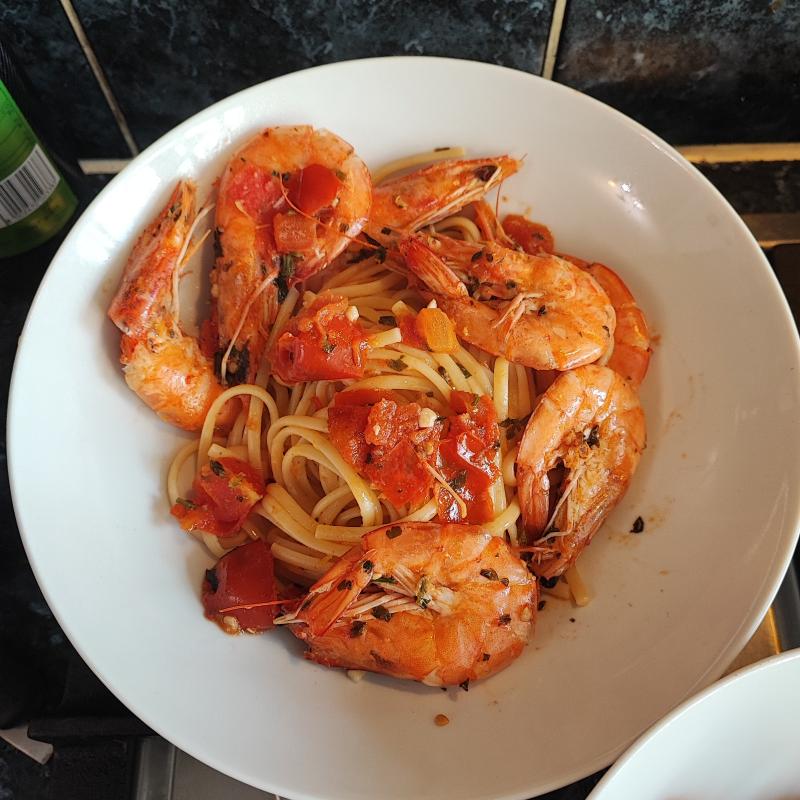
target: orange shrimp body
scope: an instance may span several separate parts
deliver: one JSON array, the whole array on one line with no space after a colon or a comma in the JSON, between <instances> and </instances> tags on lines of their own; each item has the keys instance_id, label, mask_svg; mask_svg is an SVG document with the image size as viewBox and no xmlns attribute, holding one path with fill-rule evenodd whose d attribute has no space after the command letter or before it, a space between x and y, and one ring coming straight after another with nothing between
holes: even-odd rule
<instances>
[{"instance_id":1,"label":"orange shrimp body","mask_svg":"<svg viewBox=\"0 0 800 800\"><path fill-rule=\"evenodd\" d=\"M370 212L371 180L367 168L348 143L332 133L309 126L270 127L252 139L232 157L220 181L216 211L216 263L212 275L212 300L216 302L221 364L225 383L253 381L280 301L287 288L323 269L359 234Z\"/></svg>"},{"instance_id":2,"label":"orange shrimp body","mask_svg":"<svg viewBox=\"0 0 800 800\"><path fill-rule=\"evenodd\" d=\"M566 370L595 361L607 350L614 333L615 314L607 296L591 276L565 260L551 254L531 255L490 242L479 244L463 242L443 236L416 235L400 242L399 249L407 265L437 300L437 305L454 321L459 337L487 352L538 370Z\"/></svg>"},{"instance_id":3,"label":"orange shrimp body","mask_svg":"<svg viewBox=\"0 0 800 800\"><path fill-rule=\"evenodd\" d=\"M520 654L531 633L538 600L536 580L501 537L494 537L473 525L404 522L385 526L368 534L346 554L310 590L298 613L275 621L292 622L292 632L309 645L306 657L322 665L374 671L435 686L456 685L488 676L504 668Z\"/></svg>"},{"instance_id":4,"label":"orange shrimp body","mask_svg":"<svg viewBox=\"0 0 800 800\"><path fill-rule=\"evenodd\" d=\"M588 365L559 375L539 400L522 437L516 461L519 503L529 551L533 553L531 568L540 577L549 578L561 574L572 565L626 491L645 445L645 420L636 390L616 372L606 367ZM559 500L551 511L551 470L560 466L565 469Z\"/></svg>"},{"instance_id":5,"label":"orange shrimp body","mask_svg":"<svg viewBox=\"0 0 800 800\"><path fill-rule=\"evenodd\" d=\"M401 176L384 181L373 189L372 209L367 230L374 239L386 243L395 233L407 234L443 219L486 194L520 169L521 162L508 156L466 160L454 159L444 160Z\"/></svg>"},{"instance_id":6,"label":"orange shrimp body","mask_svg":"<svg viewBox=\"0 0 800 800\"><path fill-rule=\"evenodd\" d=\"M650 338L647 322L633 295L617 273L601 263L592 263L585 268L608 295L616 315L616 326L614 336L614 349L606 365L617 372L636 388L640 386L646 375L649 365L651 353Z\"/></svg>"},{"instance_id":7,"label":"orange shrimp body","mask_svg":"<svg viewBox=\"0 0 800 800\"><path fill-rule=\"evenodd\" d=\"M182 255L185 251L195 216L195 186L186 180L178 183L165 207L139 237L124 268L119 288L109 308L108 316L122 332L121 357L126 381L131 389L164 420L187 430L200 430L210 405L222 391L214 373L213 364L201 351L197 341L182 332L178 319L175 283Z\"/></svg>"}]
</instances>

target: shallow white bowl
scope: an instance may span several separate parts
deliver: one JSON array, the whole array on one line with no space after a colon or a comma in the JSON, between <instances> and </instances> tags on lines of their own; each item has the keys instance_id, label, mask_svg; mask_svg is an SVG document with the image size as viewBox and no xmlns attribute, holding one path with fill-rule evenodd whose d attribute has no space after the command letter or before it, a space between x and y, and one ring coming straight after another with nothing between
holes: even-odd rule
<instances>
[{"instance_id":1,"label":"shallow white bowl","mask_svg":"<svg viewBox=\"0 0 800 800\"><path fill-rule=\"evenodd\" d=\"M766 660L734 674L689 700L648 731L608 772L590 795L589 800L665 800L669 798L701 798L705 800L789 800L800 796L800 758L798 754L798 721L800 717L800 650L794 650Z\"/></svg>"},{"instance_id":2,"label":"shallow white bowl","mask_svg":"<svg viewBox=\"0 0 800 800\"><path fill-rule=\"evenodd\" d=\"M779 287L755 241L722 197L667 145L626 117L563 86L491 65L425 58L347 62L287 76L230 97L184 123L144 152L101 193L64 242L41 285L20 343L9 410L10 466L14 501L27 552L43 591L71 641L103 681L143 720L188 753L245 782L294 798L524 798L568 783L608 764L661 715L717 677L747 640L774 596L796 540L800 471L795 452L800 433L797 335ZM549 600L532 645L508 670L465 693L440 691L372 676L359 684L298 658L301 646L288 635L229 638L202 617L198 599L200 575L211 560L169 518L164 493L165 468L183 436L156 418L124 385L118 363L118 335L104 315L133 239L164 201L178 176L192 176L208 188L235 147L264 126L305 122L330 128L351 142L370 165L434 146L462 144L473 154L526 154L525 170L504 184L505 210L526 210L551 227L562 250L610 264L626 279L648 316L658 342L643 393L650 443L627 496L581 562L595 599L583 610ZM627 533L638 514L647 522L642 536ZM445 729L432 724L437 712L451 717Z\"/></svg>"}]
</instances>

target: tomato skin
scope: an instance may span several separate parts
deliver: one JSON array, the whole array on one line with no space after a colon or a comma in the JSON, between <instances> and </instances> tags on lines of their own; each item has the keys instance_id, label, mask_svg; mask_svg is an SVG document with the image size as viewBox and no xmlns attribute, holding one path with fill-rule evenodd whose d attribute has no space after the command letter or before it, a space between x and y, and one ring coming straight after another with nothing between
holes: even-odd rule
<instances>
[{"instance_id":1,"label":"tomato skin","mask_svg":"<svg viewBox=\"0 0 800 800\"><path fill-rule=\"evenodd\" d=\"M328 412L328 424L330 441L346 461L358 471L362 473L366 465L370 449L364 434L370 410L368 406L355 405L333 405Z\"/></svg>"},{"instance_id":2,"label":"tomato skin","mask_svg":"<svg viewBox=\"0 0 800 800\"><path fill-rule=\"evenodd\" d=\"M403 314L397 318L397 324L400 329L403 343L416 348L426 351L428 350L427 344L417 327L417 319L416 315L410 314Z\"/></svg>"},{"instance_id":3,"label":"tomato skin","mask_svg":"<svg viewBox=\"0 0 800 800\"><path fill-rule=\"evenodd\" d=\"M224 616L231 616L237 619L241 628L249 631L260 632L273 627L273 620L278 612L278 605L272 605L253 608L231 608L237 606L272 602L278 598L274 576L274 561L269 545L261 539L240 546L223 556L212 570L207 571L202 584L202 599L205 615L209 619L221 623ZM222 627L230 633L227 626Z\"/></svg>"},{"instance_id":4,"label":"tomato skin","mask_svg":"<svg viewBox=\"0 0 800 800\"><path fill-rule=\"evenodd\" d=\"M342 183L332 170L320 164L313 163L292 174L288 186L288 196L291 203L300 211L306 214L314 215L322 209L331 206L337 195Z\"/></svg>"},{"instance_id":5,"label":"tomato skin","mask_svg":"<svg viewBox=\"0 0 800 800\"><path fill-rule=\"evenodd\" d=\"M415 403L399 404L392 400L382 399L370 409L365 435L366 442L377 447L392 449L401 439L419 428L418 422L420 407Z\"/></svg>"},{"instance_id":6,"label":"tomato skin","mask_svg":"<svg viewBox=\"0 0 800 800\"><path fill-rule=\"evenodd\" d=\"M273 233L277 249L281 253L307 252L314 247L317 237L317 221L294 213L278 213L274 215L273 226Z\"/></svg>"},{"instance_id":7,"label":"tomato skin","mask_svg":"<svg viewBox=\"0 0 800 800\"><path fill-rule=\"evenodd\" d=\"M221 537L230 536L237 532L255 504L263 497L264 491L263 481L257 471L247 462L234 458L223 458L204 464L193 484L193 501L176 502L170 511L179 521L182 528L187 531L200 530Z\"/></svg>"},{"instance_id":8,"label":"tomato skin","mask_svg":"<svg viewBox=\"0 0 800 800\"><path fill-rule=\"evenodd\" d=\"M378 458L373 457L372 462L366 466L365 474L393 505L399 506L405 503L417 504L427 497L433 482L432 478L424 466L424 462L409 439L403 438Z\"/></svg>"},{"instance_id":9,"label":"tomato skin","mask_svg":"<svg viewBox=\"0 0 800 800\"><path fill-rule=\"evenodd\" d=\"M533 222L520 215L507 215L502 224L503 229L508 236L521 246L524 251L530 254L554 253L554 239L549 229L545 225Z\"/></svg>"},{"instance_id":10,"label":"tomato skin","mask_svg":"<svg viewBox=\"0 0 800 800\"><path fill-rule=\"evenodd\" d=\"M260 168L253 164L247 164L234 175L229 184L226 195L231 204L239 204L248 216L255 220L257 224L264 225L271 220L275 212L276 207L283 196L278 180L270 172Z\"/></svg>"},{"instance_id":11,"label":"tomato skin","mask_svg":"<svg viewBox=\"0 0 800 800\"><path fill-rule=\"evenodd\" d=\"M440 489L437 498L438 513L441 520L449 522L466 522L479 524L491 520L494 514L493 502L489 493L490 487L499 475L499 469L494 462L499 444L499 433L494 406L488 396L459 391L452 391L449 403L456 415L449 417L447 437L441 441L439 448L440 470L466 504L467 514L463 518L457 503L450 492Z\"/></svg>"},{"instance_id":12,"label":"tomato skin","mask_svg":"<svg viewBox=\"0 0 800 800\"><path fill-rule=\"evenodd\" d=\"M319 380L333 380L362 377L364 368L364 352L366 344L362 328L356 323L349 320L345 314L348 304L345 298L329 295L325 295L318 298L292 320L275 344L271 356L273 371L286 383L291 384L302 381Z\"/></svg>"}]
</instances>

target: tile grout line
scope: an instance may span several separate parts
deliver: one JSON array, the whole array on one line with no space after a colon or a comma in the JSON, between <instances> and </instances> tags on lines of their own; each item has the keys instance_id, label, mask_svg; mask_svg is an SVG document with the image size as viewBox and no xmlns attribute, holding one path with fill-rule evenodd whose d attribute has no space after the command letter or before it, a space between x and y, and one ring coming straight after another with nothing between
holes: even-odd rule
<instances>
[{"instance_id":1,"label":"tile grout line","mask_svg":"<svg viewBox=\"0 0 800 800\"><path fill-rule=\"evenodd\" d=\"M545 51L541 76L546 79L552 80L554 73L567 2L567 0L555 0L549 33Z\"/></svg>"},{"instance_id":2,"label":"tile grout line","mask_svg":"<svg viewBox=\"0 0 800 800\"><path fill-rule=\"evenodd\" d=\"M88 61L91 69L117 124L121 134L133 157L139 154L139 150L126 119L90 42L71 0L60 0L61 6Z\"/></svg>"}]
</instances>

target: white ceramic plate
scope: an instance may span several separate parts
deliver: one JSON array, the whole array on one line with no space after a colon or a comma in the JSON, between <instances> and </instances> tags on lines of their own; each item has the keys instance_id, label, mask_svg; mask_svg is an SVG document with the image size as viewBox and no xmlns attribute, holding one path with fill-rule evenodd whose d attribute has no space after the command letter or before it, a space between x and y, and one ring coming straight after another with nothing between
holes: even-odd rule
<instances>
[{"instance_id":1,"label":"white ceramic plate","mask_svg":"<svg viewBox=\"0 0 800 800\"><path fill-rule=\"evenodd\" d=\"M752 237L720 195L669 147L634 122L570 89L514 71L476 63L417 58L342 63L284 77L221 101L162 138L112 181L73 228L42 283L20 343L8 418L14 503L30 560L52 609L87 663L136 714L180 748L243 781L295 798L523 798L567 783L607 765L659 717L718 676L746 641L771 601L796 541L800 471L795 449L800 437L797 335L778 284ZM208 188L236 146L264 126L298 122L327 127L350 141L370 165L437 145L463 144L474 154L527 154L524 171L503 186L507 210L525 210L552 227L561 249L610 264L622 274L646 311L658 342L643 393L650 442L631 489L581 563L595 600L583 610L549 601L531 646L508 670L467 692L441 691L372 676L359 684L298 658L302 647L288 635L228 638L202 617L198 598L200 574L211 560L170 520L164 494L165 471L182 435L161 422L125 387L118 363L118 334L104 315L133 239L165 200L177 176L193 176ZM638 514L647 521L642 536L627 533ZM432 724L437 712L451 717L446 729Z\"/></svg>"},{"instance_id":2,"label":"white ceramic plate","mask_svg":"<svg viewBox=\"0 0 800 800\"><path fill-rule=\"evenodd\" d=\"M785 800L800 797L800 758L798 754L798 721L800 717L800 650L793 650L738 672L686 702L644 735L602 779L588 800L668 800L674 798L713 800Z\"/></svg>"}]
</instances>

